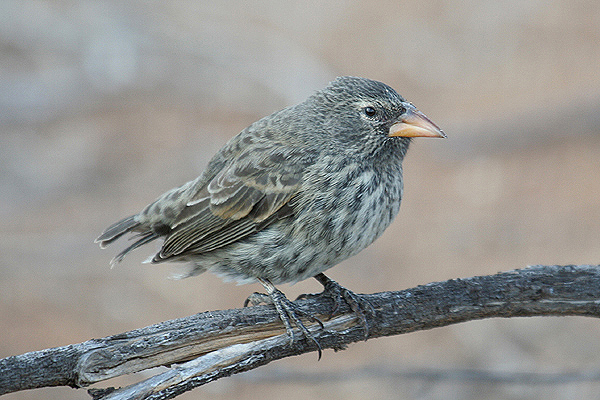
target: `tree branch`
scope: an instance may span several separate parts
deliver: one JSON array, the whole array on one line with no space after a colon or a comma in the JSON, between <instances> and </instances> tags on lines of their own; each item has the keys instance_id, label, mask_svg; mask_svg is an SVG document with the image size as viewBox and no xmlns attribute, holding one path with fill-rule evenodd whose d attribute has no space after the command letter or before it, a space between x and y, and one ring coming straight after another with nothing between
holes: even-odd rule
<instances>
[{"instance_id":1,"label":"tree branch","mask_svg":"<svg viewBox=\"0 0 600 400\"><path fill-rule=\"evenodd\" d=\"M53 386L82 387L121 375L133 373L157 366L178 364L167 371L135 384L115 390L94 389L89 391L96 399L167 399L219 378L255 368L275 360L316 350L314 343L297 332L297 340L291 345L276 311L267 305L247 308L203 313L150 326L125 333L72 345L33 352L0 360L0 394L29 389ZM537 266L493 275L443 281L401 291L363 295L374 307L375 313L369 320L369 338L395 335L491 317L557 316L568 315L600 317L600 266L581 265L577 266ZM306 325L323 348L344 349L348 343L364 340L364 330L348 307L343 304L335 316L326 321L333 302L323 295L295 301L300 307L325 321L325 330L314 324Z\"/></svg>"}]
</instances>

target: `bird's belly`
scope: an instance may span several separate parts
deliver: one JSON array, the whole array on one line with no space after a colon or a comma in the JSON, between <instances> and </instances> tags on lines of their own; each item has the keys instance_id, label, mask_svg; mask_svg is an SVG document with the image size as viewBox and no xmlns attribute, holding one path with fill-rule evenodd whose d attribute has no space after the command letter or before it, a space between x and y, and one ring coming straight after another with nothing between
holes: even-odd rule
<instances>
[{"instance_id":1,"label":"bird's belly","mask_svg":"<svg viewBox=\"0 0 600 400\"><path fill-rule=\"evenodd\" d=\"M220 275L224 275L242 283L252 281L259 277L270 280L275 284L301 281L326 270L361 251L379 237L393 220L399 210L402 191L402 183L401 179L386 184L364 185L371 177L367 175L356 179L333 195L317 197L300 204L295 215L281 220L240 242L228 246L226 251L216 251L206 254L203 261L211 264L209 269Z\"/></svg>"},{"instance_id":2,"label":"bird's belly","mask_svg":"<svg viewBox=\"0 0 600 400\"><path fill-rule=\"evenodd\" d=\"M332 200L332 209L327 209L312 221L307 221L303 231L308 232L306 240L321 248L322 252L329 257L326 269L361 251L379 237L394 219L400 207L401 187L392 194L389 187L379 185L371 191L358 190L348 190L346 195L341 194L339 198Z\"/></svg>"}]
</instances>

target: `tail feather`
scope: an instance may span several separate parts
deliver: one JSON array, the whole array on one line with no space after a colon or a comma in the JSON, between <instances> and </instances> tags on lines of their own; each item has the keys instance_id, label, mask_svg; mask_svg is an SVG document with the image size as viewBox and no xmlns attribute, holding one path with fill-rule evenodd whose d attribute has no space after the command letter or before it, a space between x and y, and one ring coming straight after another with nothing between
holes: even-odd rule
<instances>
[{"instance_id":1,"label":"tail feather","mask_svg":"<svg viewBox=\"0 0 600 400\"><path fill-rule=\"evenodd\" d=\"M122 261L123 258L132 250L158 238L159 236L157 233L150 231L138 235L139 239L135 242L122 251L113 258L110 263L111 269L115 265Z\"/></svg>"},{"instance_id":2,"label":"tail feather","mask_svg":"<svg viewBox=\"0 0 600 400\"><path fill-rule=\"evenodd\" d=\"M112 225L105 230L94 242L99 243L101 248L105 248L109 244L116 240L125 234L131 231L140 225L135 219L135 214L118 222Z\"/></svg>"},{"instance_id":3,"label":"tail feather","mask_svg":"<svg viewBox=\"0 0 600 400\"><path fill-rule=\"evenodd\" d=\"M107 228L95 241L96 243L100 243L101 248L105 248L109 244L128 233L137 231L138 233L130 239L137 239L137 240L114 257L110 262L111 268L118 263L131 251L147 243L160 237L160 232L150 229L143 229L142 224L136 220L136 215L133 215L115 223Z\"/></svg>"}]
</instances>

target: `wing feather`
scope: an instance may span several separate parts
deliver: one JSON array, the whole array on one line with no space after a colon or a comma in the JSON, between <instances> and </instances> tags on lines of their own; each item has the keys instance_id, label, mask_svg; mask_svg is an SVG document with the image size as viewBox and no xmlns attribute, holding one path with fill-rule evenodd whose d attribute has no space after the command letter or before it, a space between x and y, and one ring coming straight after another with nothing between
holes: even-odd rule
<instances>
[{"instance_id":1,"label":"wing feather","mask_svg":"<svg viewBox=\"0 0 600 400\"><path fill-rule=\"evenodd\" d=\"M278 219L292 214L291 207L284 207L300 191L305 168L312 162L311 153L292 151L282 146L270 154L263 151L256 153L256 149L249 148L233 161L223 167L212 179L208 180L187 203L175 220L161 250L154 258L155 263L171 258L183 258L189 255L199 254L214 250L238 241L264 228Z\"/></svg>"}]
</instances>

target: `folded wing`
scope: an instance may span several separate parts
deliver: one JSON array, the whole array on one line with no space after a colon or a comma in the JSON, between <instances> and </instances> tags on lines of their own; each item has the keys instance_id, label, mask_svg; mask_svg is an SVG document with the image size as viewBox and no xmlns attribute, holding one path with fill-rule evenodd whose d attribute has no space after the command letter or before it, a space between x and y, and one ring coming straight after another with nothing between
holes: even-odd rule
<instances>
[{"instance_id":1,"label":"folded wing","mask_svg":"<svg viewBox=\"0 0 600 400\"><path fill-rule=\"evenodd\" d=\"M267 149L250 148L216 174L214 178L201 188L178 215L165 239L162 249L155 255L153 262L159 262L171 258L180 258L189 255L198 254L217 249L242 239L264 228L276 220L291 215L293 211L288 203L301 189L303 172L311 162L311 154L280 146Z\"/></svg>"}]
</instances>

